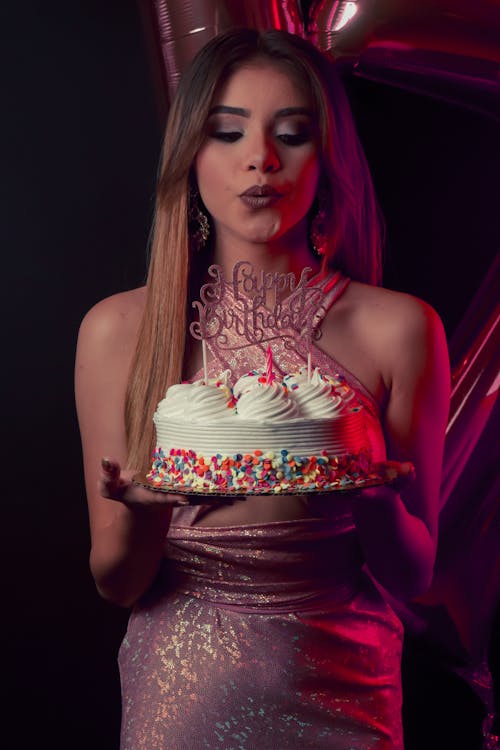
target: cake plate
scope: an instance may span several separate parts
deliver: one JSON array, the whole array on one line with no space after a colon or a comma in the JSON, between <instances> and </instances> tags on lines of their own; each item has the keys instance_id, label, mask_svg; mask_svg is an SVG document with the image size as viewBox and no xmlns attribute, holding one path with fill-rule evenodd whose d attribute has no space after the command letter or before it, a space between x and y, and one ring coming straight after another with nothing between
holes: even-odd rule
<instances>
[{"instance_id":1,"label":"cake plate","mask_svg":"<svg viewBox=\"0 0 500 750\"><path fill-rule=\"evenodd\" d=\"M389 469L387 477L376 476L358 480L342 485L334 485L319 489L303 488L289 488L278 491L268 488L262 487L255 490L214 489L214 490L194 488L179 487L175 485L167 486L158 486L148 480L146 474L142 473L135 475L132 481L136 484L152 490L158 492L191 496L202 496L238 497L243 498L247 496L272 496L276 497L306 495L324 495L334 493L350 493L372 487L392 484L398 476L396 471L392 473Z\"/></svg>"}]
</instances>

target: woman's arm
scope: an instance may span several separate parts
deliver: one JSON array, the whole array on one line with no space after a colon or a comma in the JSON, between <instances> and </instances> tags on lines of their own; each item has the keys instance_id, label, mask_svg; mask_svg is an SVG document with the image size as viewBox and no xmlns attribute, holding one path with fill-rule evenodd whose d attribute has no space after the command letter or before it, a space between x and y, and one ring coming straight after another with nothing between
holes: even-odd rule
<instances>
[{"instance_id":1,"label":"woman's arm","mask_svg":"<svg viewBox=\"0 0 500 750\"><path fill-rule=\"evenodd\" d=\"M391 594L401 599L409 599L425 591L431 583L436 551L440 485L445 432L449 408L450 383L448 354L443 326L435 311L423 302L407 295L395 295L377 313L375 336L388 398L383 421L388 459L398 462L411 462L415 469L414 481L400 482L400 491L387 487L367 489L355 504L354 517L368 566L375 577ZM409 472L409 466L403 465L400 470L403 476Z\"/></svg>"},{"instance_id":2,"label":"woman's arm","mask_svg":"<svg viewBox=\"0 0 500 750\"><path fill-rule=\"evenodd\" d=\"M130 479L133 472L120 474L120 465L126 466L127 454L124 419L125 392L131 359L133 355L144 297L143 289L110 297L97 305L85 316L80 328L77 349L75 375L76 404L81 435L91 534L90 566L99 593L105 598L122 606L130 606L149 588L158 570L163 554L164 539L170 522L171 510L168 503L176 500L173 496L162 496L131 484ZM114 459L107 468L101 464L103 456L110 456Z\"/></svg>"}]
</instances>

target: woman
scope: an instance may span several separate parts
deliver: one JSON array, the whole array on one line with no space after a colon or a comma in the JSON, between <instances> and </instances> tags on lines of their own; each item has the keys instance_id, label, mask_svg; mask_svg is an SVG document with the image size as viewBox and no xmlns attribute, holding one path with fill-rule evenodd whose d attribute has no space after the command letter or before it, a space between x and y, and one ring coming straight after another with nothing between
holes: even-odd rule
<instances>
[{"instance_id":1,"label":"woman","mask_svg":"<svg viewBox=\"0 0 500 750\"><path fill-rule=\"evenodd\" d=\"M312 46L287 33L238 30L217 36L197 56L181 82L168 120L159 185L148 287L116 295L97 304L81 323L76 364L76 395L83 446L92 539L90 565L100 594L118 604L134 608L120 654L123 701L122 749L301 747L402 748L400 665L402 626L378 589L405 600L425 590L431 579L435 555L439 480L448 403L449 373L444 333L437 314L420 300L380 288L380 234L373 188L344 95L330 63ZM340 496L263 498L254 496L233 502L212 496L197 500L152 491L131 481L136 470L147 468L154 439L152 413L169 384L201 376L202 352L187 332L192 308L211 263L218 263L226 277L240 260L251 261L256 271L287 273L298 279L304 266L313 268L314 282L328 291L328 302L312 364L344 375L347 383L383 431L385 444L372 447L398 475L397 483ZM290 593L320 587L323 595L300 608ZM304 364L298 351L276 351L277 367ZM233 369L235 378L263 353L258 349ZM211 348L210 375L222 371L223 357Z\"/></svg>"}]
</instances>

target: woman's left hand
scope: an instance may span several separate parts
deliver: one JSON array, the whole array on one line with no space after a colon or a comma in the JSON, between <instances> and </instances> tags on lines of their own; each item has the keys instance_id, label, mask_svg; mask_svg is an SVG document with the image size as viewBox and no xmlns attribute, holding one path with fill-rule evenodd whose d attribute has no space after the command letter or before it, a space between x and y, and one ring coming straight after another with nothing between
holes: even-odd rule
<instances>
[{"instance_id":1,"label":"woman's left hand","mask_svg":"<svg viewBox=\"0 0 500 750\"><path fill-rule=\"evenodd\" d=\"M373 465L372 468L375 473L379 474L384 482L391 487L398 493L411 484L415 480L416 476L415 468L412 462L401 462L389 460L391 461L380 462Z\"/></svg>"},{"instance_id":2,"label":"woman's left hand","mask_svg":"<svg viewBox=\"0 0 500 750\"><path fill-rule=\"evenodd\" d=\"M355 500L352 506L353 517L368 566L377 580L396 598L404 600L411 598L425 591L430 584L435 553L435 543L425 522L409 510L405 502L405 494L410 495L416 478L416 473L412 462L387 461L374 466L386 483L363 489L356 493Z\"/></svg>"}]
</instances>

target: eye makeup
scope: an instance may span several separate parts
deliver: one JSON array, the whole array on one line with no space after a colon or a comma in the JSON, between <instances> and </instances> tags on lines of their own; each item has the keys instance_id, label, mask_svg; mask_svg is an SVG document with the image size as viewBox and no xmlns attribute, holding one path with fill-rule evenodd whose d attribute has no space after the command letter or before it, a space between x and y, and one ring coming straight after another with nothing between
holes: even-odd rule
<instances>
[{"instance_id":1,"label":"eye makeup","mask_svg":"<svg viewBox=\"0 0 500 750\"><path fill-rule=\"evenodd\" d=\"M286 108L277 112L273 117L271 135L287 146L299 146L314 139L314 131L310 114L305 108ZM234 143L244 136L247 129L246 120L251 118L250 111L239 108L221 106L213 109L207 124L207 135L211 138L227 143Z\"/></svg>"}]
</instances>

